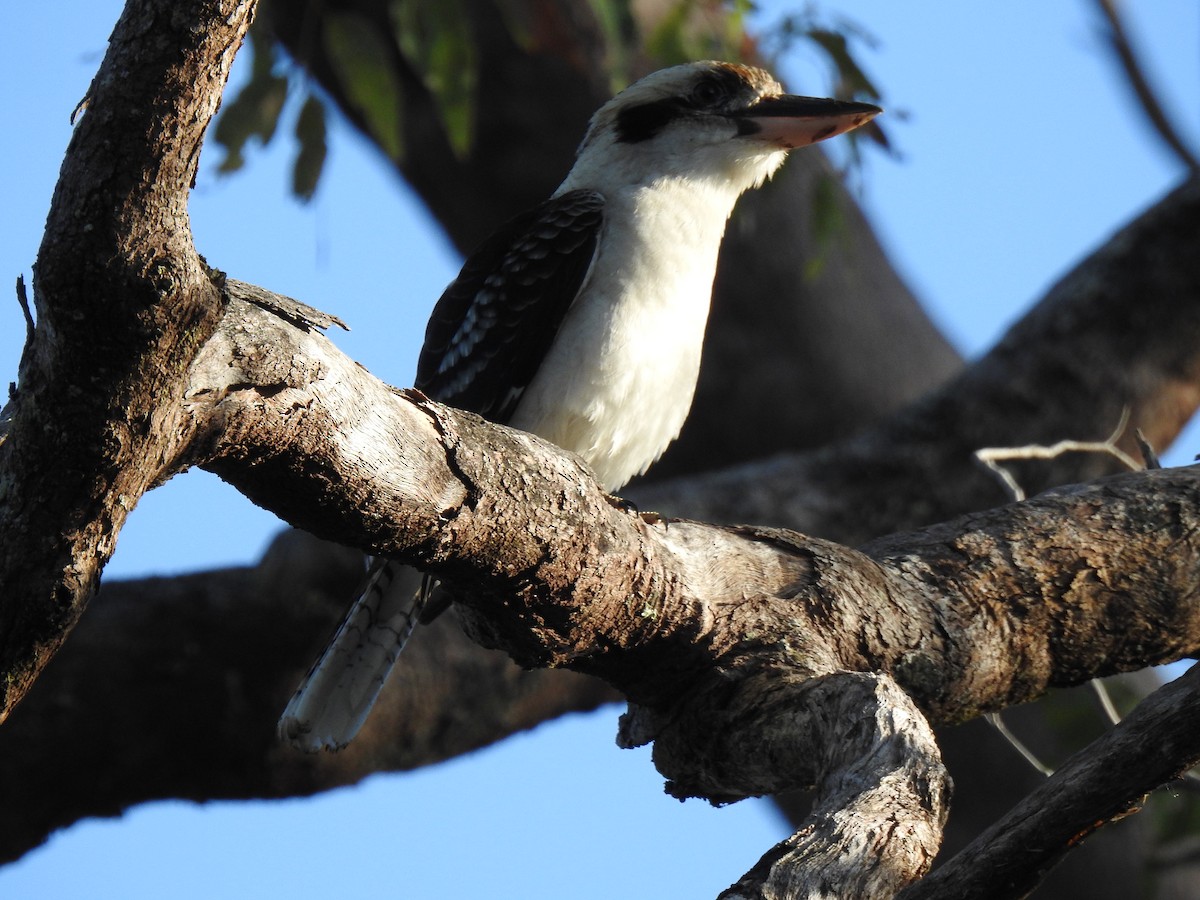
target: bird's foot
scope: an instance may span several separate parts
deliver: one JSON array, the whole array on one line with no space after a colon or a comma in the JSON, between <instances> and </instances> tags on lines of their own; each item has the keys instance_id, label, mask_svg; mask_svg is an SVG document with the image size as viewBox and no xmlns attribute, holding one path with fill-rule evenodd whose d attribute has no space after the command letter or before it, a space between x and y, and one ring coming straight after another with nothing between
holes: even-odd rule
<instances>
[{"instance_id":1,"label":"bird's foot","mask_svg":"<svg viewBox=\"0 0 1200 900\"><path fill-rule=\"evenodd\" d=\"M639 514L642 520L649 525L661 525L665 530L669 525L670 519L654 511L639 512Z\"/></svg>"},{"instance_id":2,"label":"bird's foot","mask_svg":"<svg viewBox=\"0 0 1200 900\"><path fill-rule=\"evenodd\" d=\"M605 494L606 499L613 507L621 510L635 517L639 517L642 521L650 525L660 524L667 528L669 520L657 512L651 511L642 512L634 502L612 494Z\"/></svg>"},{"instance_id":3,"label":"bird's foot","mask_svg":"<svg viewBox=\"0 0 1200 900\"><path fill-rule=\"evenodd\" d=\"M605 498L610 505L615 508L634 516L640 515L638 507L634 502L618 496L614 494L605 493Z\"/></svg>"}]
</instances>

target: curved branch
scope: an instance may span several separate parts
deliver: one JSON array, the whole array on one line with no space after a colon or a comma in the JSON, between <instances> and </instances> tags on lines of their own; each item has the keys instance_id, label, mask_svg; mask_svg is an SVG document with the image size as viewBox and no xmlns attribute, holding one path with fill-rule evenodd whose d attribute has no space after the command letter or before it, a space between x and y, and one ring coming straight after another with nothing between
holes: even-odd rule
<instances>
[{"instance_id":1,"label":"curved branch","mask_svg":"<svg viewBox=\"0 0 1200 900\"><path fill-rule=\"evenodd\" d=\"M818 764L822 770L814 809L791 837L775 846L738 882L721 895L722 900L822 897L891 898L899 887L915 880L927 871L939 846L950 797L950 783L928 724L907 695L889 677L845 674L811 681L802 689L803 706L789 699L756 720L767 733L738 734L733 753L759 739L773 743L778 767L808 768ZM793 741L795 732L819 733L827 753L817 762ZM767 697L784 693L772 689Z\"/></svg>"},{"instance_id":2,"label":"curved branch","mask_svg":"<svg viewBox=\"0 0 1200 900\"><path fill-rule=\"evenodd\" d=\"M1136 54L1120 12L1114 0L1095 0L1095 4L1105 23L1106 37L1136 99L1149 124L1168 149L1188 171L1194 175L1200 172L1200 161L1184 141L1162 107Z\"/></svg>"},{"instance_id":3,"label":"curved branch","mask_svg":"<svg viewBox=\"0 0 1200 900\"><path fill-rule=\"evenodd\" d=\"M302 528L428 569L460 597L459 608L474 636L528 666L567 667L601 676L638 704L659 708L687 685L690 693L713 665L740 667L761 649L741 632L782 636L804 650L808 672L891 670L938 720L958 720L1035 696L1047 687L1178 658L1196 646L1187 604L1191 603L1195 470L1157 470L1051 494L867 545L863 551L772 529L730 528L631 515L609 502L578 459L539 439L434 403L415 392L395 392L338 351L323 335L301 331L257 308L232 299L222 325L197 358L186 403L205 439L206 465L257 501ZM787 606L757 608L750 598L778 598ZM1020 676L994 660L1021 660ZM1122 628L1105 631L1112 616L1122 616Z\"/></svg>"},{"instance_id":4,"label":"curved branch","mask_svg":"<svg viewBox=\"0 0 1200 900\"><path fill-rule=\"evenodd\" d=\"M535 438L433 403L418 394L393 392L341 354L320 335L302 333L256 309L233 301L223 325L196 362L189 403L222 427L205 465L296 525L429 569L461 596L460 609L477 639L499 646L524 665L572 668L602 676L635 702L656 709L673 703L685 684L690 695L714 663L739 669L763 650L747 634L778 635L804 649L801 667L815 673L891 670L937 719L955 721L1035 696L1046 688L1180 657L1197 645L1191 621L1196 473L1192 468L1138 473L1060 492L868 545L862 552L785 532L633 517L610 503L576 459ZM786 606L759 608L751 598L779 598ZM1108 631L1111 616L1126 624Z\"/></svg>"},{"instance_id":5,"label":"curved branch","mask_svg":"<svg viewBox=\"0 0 1200 900\"><path fill-rule=\"evenodd\" d=\"M844 672L890 672L923 709L937 721L957 721L1034 697L1049 687L1174 659L1200 647L1200 630L1192 614L1200 565L1200 477L1192 469L1150 471L1061 492L869 545L862 552L772 529L720 528L680 520L644 520L613 506L574 459L532 437L478 420L415 395L395 394L345 359L320 337L261 320L265 314L234 301L222 327L198 360L189 397L195 414L219 422L209 467L311 532L335 534L437 573L456 595L469 633L527 666L565 667L600 676L636 704L621 729L626 744L655 740L655 762L677 796L705 796L717 802L812 785L834 775L819 768L786 763L829 758L830 735L804 722L844 717L813 706L812 684ZM901 833L933 836L915 846L872 843L875 861L891 877L906 883L921 874L940 836L941 809L919 806L925 826L906 831L913 810L905 806L882 815L905 823ZM774 739L755 738L756 728L783 729ZM812 862L807 850L787 860Z\"/></svg>"}]
</instances>

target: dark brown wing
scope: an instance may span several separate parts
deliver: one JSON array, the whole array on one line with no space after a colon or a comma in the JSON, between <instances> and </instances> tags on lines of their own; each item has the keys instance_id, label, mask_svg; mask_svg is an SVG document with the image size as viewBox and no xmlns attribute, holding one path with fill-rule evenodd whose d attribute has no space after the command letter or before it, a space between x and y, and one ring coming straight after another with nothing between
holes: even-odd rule
<instances>
[{"instance_id":1,"label":"dark brown wing","mask_svg":"<svg viewBox=\"0 0 1200 900\"><path fill-rule=\"evenodd\" d=\"M592 191L572 191L551 199L507 223L468 258L456 280L449 285L431 313L414 385L435 400L505 423L539 367L567 312L584 282L595 254L602 222L603 197Z\"/></svg>"}]
</instances>

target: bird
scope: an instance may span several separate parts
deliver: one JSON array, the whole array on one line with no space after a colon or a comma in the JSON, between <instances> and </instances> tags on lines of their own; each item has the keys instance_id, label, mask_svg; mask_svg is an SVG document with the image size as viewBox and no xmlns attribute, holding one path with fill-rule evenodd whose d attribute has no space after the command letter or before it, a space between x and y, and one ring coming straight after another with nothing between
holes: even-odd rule
<instances>
[{"instance_id":1,"label":"bird","mask_svg":"<svg viewBox=\"0 0 1200 900\"><path fill-rule=\"evenodd\" d=\"M432 310L418 364L414 386L436 401L539 436L581 457L607 492L615 492L655 462L681 431L696 388L718 254L728 218L741 194L760 185L776 171L789 152L863 126L882 111L869 103L789 95L764 69L710 59L655 71L624 89L593 114L568 175L550 198L506 223L471 254ZM421 618L431 582L416 592L389 590L400 565L376 559L364 590L284 711L277 730L280 738L305 751L343 748L359 730L401 649Z\"/></svg>"}]
</instances>

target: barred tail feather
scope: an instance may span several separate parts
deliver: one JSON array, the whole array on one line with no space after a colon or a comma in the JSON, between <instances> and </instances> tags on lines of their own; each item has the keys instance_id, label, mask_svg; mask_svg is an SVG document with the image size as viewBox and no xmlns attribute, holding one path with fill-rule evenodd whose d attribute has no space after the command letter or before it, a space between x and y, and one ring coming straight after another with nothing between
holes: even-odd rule
<instances>
[{"instance_id":1,"label":"barred tail feather","mask_svg":"<svg viewBox=\"0 0 1200 900\"><path fill-rule=\"evenodd\" d=\"M430 580L424 577L418 590L405 589L410 580L401 577L399 584L392 583L405 567L377 558L372 564L365 585L336 632L285 708L277 727L278 738L306 751L337 750L347 745L361 728L399 655L417 623L430 591Z\"/></svg>"}]
</instances>

